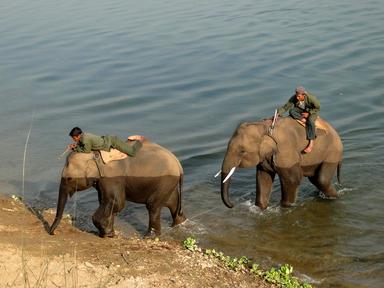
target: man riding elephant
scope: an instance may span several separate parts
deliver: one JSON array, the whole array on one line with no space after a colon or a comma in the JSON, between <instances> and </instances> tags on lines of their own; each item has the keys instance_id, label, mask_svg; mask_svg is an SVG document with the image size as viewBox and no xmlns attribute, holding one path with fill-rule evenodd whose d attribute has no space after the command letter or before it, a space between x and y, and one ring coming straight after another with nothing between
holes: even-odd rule
<instances>
[{"instance_id":1,"label":"man riding elephant","mask_svg":"<svg viewBox=\"0 0 384 288\"><path fill-rule=\"evenodd\" d=\"M316 138L315 127L315 121L317 117L320 110L320 103L318 99L313 95L307 92L304 87L301 86L296 88L295 93L288 101L287 103L280 107L277 111L278 115L281 116L287 111L289 110L289 113L292 118L300 120L306 124L306 132L307 138L309 142L307 146L302 152L309 153L313 150L314 140Z\"/></svg>"},{"instance_id":2,"label":"man riding elephant","mask_svg":"<svg viewBox=\"0 0 384 288\"><path fill-rule=\"evenodd\" d=\"M70 131L69 135L76 143L69 144L67 148L77 152L84 153L88 153L99 150L108 151L112 148L116 149L132 157L135 156L142 146L142 142L146 139L142 136L138 135L133 135L127 138L129 139L127 140L136 141L132 146L129 145L125 142L116 136L112 135L102 136L95 135L87 132L83 132L81 128L75 127Z\"/></svg>"},{"instance_id":3,"label":"man riding elephant","mask_svg":"<svg viewBox=\"0 0 384 288\"><path fill-rule=\"evenodd\" d=\"M181 164L175 155L164 147L150 141L134 142L126 145L138 146L130 150L125 148L115 142L109 141L107 137L94 136L88 137L85 132L81 141L77 140L82 133L74 137L78 144L74 149L79 148L80 153L72 152L68 155L62 171L55 219L48 232L53 235L62 218L67 199L77 192L92 188L96 189L99 205L92 217L92 221L99 231L100 237L111 237L115 236L114 227L114 221L116 214L124 208L126 201L145 204L148 212L149 220L146 236L161 235L161 209L167 206L173 219L172 226L178 225L186 220L181 206L182 198L182 191L184 172ZM134 157L125 157L116 161L103 162L100 151L91 150L108 150L112 147L120 149ZM141 136L136 135L128 138L135 139L145 139Z\"/></svg>"}]
</instances>

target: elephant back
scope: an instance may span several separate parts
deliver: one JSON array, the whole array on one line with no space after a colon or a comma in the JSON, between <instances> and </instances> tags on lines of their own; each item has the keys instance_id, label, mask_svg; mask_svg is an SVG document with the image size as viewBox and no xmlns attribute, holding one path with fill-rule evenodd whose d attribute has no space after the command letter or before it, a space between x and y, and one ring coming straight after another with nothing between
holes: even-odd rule
<instances>
[{"instance_id":1,"label":"elephant back","mask_svg":"<svg viewBox=\"0 0 384 288\"><path fill-rule=\"evenodd\" d=\"M176 176L178 177L183 174L183 170L181 164L174 154L162 146L152 142L144 142L142 147L134 157L128 157L119 161L114 161L108 164L108 169L104 169L106 176L118 176L113 174L119 173L136 177L148 177L171 176Z\"/></svg>"}]
</instances>

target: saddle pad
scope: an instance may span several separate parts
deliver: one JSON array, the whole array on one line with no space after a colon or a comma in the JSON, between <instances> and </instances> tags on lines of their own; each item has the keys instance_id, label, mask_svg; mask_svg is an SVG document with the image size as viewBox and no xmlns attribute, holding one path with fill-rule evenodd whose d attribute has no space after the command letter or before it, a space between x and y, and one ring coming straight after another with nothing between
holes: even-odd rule
<instances>
[{"instance_id":1,"label":"saddle pad","mask_svg":"<svg viewBox=\"0 0 384 288\"><path fill-rule=\"evenodd\" d=\"M319 117L318 116L315 122L315 125L316 129L324 130L325 133L329 132L328 131L327 127L324 121ZM306 123L298 119L295 119L299 124L305 127Z\"/></svg>"},{"instance_id":2,"label":"saddle pad","mask_svg":"<svg viewBox=\"0 0 384 288\"><path fill-rule=\"evenodd\" d=\"M107 164L112 161L116 160L120 160L124 159L128 157L128 155L116 149L111 148L109 152L100 150L101 157L104 163Z\"/></svg>"}]
</instances>

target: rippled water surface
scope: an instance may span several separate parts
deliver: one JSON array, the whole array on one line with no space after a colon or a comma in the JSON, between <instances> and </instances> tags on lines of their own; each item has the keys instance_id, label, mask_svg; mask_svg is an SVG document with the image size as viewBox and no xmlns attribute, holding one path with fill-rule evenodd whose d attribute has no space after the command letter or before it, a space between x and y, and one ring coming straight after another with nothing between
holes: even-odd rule
<instances>
[{"instance_id":1,"label":"rippled water surface","mask_svg":"<svg viewBox=\"0 0 384 288\"><path fill-rule=\"evenodd\" d=\"M2 138L0 144L2 164L0 170L1 191L8 194L22 194L23 156L27 135L30 130L25 169L25 198L36 206L42 208L55 207L62 161L57 159L69 142L68 130L77 125L95 134L116 134L122 136L139 133L168 148L177 155L185 169L184 207L190 221L181 228L170 230L166 227L170 221L168 211L163 210L163 229L165 236L183 239L193 233L203 247L215 247L231 255L247 255L266 265L290 262L303 277L323 287L381 287L384 280L383 174L384 162L384 72L384 5L382 1L294 1L173 1L23 1L0 2L0 131ZM280 188L276 180L269 209L262 213L253 205L255 192L254 169L239 171L234 177L230 193L236 207L230 210L223 205L219 193L220 183L212 177L220 168L227 142L238 123L271 116L275 108L286 101L297 85L303 85L320 99L322 106L321 115L330 122L340 134L345 148L342 176L341 198L335 201L321 200L315 188L305 180L301 186L297 205L289 210L279 208ZM67 211L79 215L77 224L84 229L93 229L89 216L97 206L96 191L91 190L76 194L67 205ZM146 230L147 218L145 207L129 203L120 216L119 225L130 225L141 234Z\"/></svg>"}]
</instances>

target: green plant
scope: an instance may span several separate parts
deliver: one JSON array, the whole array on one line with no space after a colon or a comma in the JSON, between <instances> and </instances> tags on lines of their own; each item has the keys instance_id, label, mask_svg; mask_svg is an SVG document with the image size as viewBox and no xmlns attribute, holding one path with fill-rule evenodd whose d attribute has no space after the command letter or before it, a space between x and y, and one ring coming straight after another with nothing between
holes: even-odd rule
<instances>
[{"instance_id":1,"label":"green plant","mask_svg":"<svg viewBox=\"0 0 384 288\"><path fill-rule=\"evenodd\" d=\"M201 249L197 246L197 242L196 238L192 236L193 237L189 237L184 240L183 243L184 248L185 248L190 251L194 252L196 251L201 252Z\"/></svg>"},{"instance_id":2,"label":"green plant","mask_svg":"<svg viewBox=\"0 0 384 288\"><path fill-rule=\"evenodd\" d=\"M258 264L254 263L248 258L245 256L238 258L237 257L233 258L229 256L225 256L223 252L219 252L214 249L207 249L202 253L207 257L216 258L228 268L234 271L240 271L247 272L258 277L263 278L268 282L272 283L279 287L290 288L311 288L312 286L306 283L300 283L299 279L293 276L293 268L291 265L287 264L282 265L279 269L272 268L268 271L264 271L260 269ZM189 237L183 241L183 246L187 249L193 252L202 252L202 248L198 247L196 238L192 236L193 237Z\"/></svg>"},{"instance_id":3,"label":"green plant","mask_svg":"<svg viewBox=\"0 0 384 288\"><path fill-rule=\"evenodd\" d=\"M251 270L250 268L250 273L260 277L262 277L264 273L260 268L259 270L259 265L255 263L252 263Z\"/></svg>"},{"instance_id":4,"label":"green plant","mask_svg":"<svg viewBox=\"0 0 384 288\"><path fill-rule=\"evenodd\" d=\"M230 256L226 256L223 252L218 252L214 249L206 249L204 253L206 256L218 259L220 261L227 267L232 270L237 271L246 270L248 269L251 262L246 256L242 256L241 258L231 258Z\"/></svg>"},{"instance_id":5,"label":"green plant","mask_svg":"<svg viewBox=\"0 0 384 288\"><path fill-rule=\"evenodd\" d=\"M300 283L299 279L293 276L293 268L292 266L288 264L283 264L279 269L273 268L272 268L268 271L264 273L264 279L269 282L278 285L279 287L292 288L309 288L312 286L306 283Z\"/></svg>"}]
</instances>

